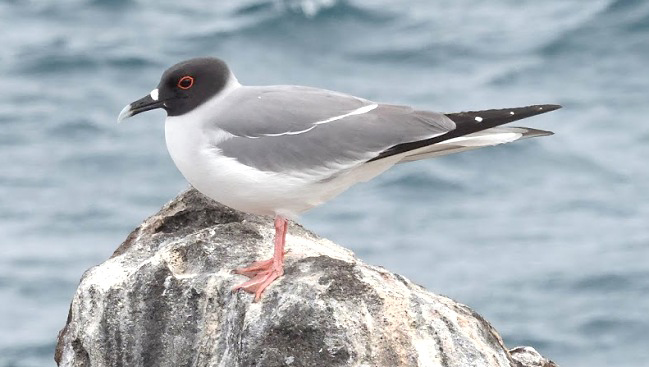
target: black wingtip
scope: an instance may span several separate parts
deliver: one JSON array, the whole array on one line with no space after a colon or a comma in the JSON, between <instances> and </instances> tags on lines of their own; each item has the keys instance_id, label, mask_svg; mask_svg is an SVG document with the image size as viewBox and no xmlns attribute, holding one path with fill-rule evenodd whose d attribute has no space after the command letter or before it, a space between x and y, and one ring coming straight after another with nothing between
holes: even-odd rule
<instances>
[{"instance_id":1,"label":"black wingtip","mask_svg":"<svg viewBox=\"0 0 649 367\"><path fill-rule=\"evenodd\" d=\"M538 105L534 106L539 108L538 109L539 111L548 112L552 111L557 110L563 107L562 105L554 104L546 104L542 105Z\"/></svg>"},{"instance_id":2,"label":"black wingtip","mask_svg":"<svg viewBox=\"0 0 649 367\"><path fill-rule=\"evenodd\" d=\"M383 158L436 143L488 129L515 121L563 108L561 105L553 104L544 104L542 105L534 105L522 107L476 111L470 111L455 113L445 113L445 116L452 120L456 124L456 128L444 134L428 139L400 144L393 146L369 161L371 161ZM525 128L528 132L528 137L551 135L553 134L547 131Z\"/></svg>"},{"instance_id":3,"label":"black wingtip","mask_svg":"<svg viewBox=\"0 0 649 367\"><path fill-rule=\"evenodd\" d=\"M499 109L495 109L479 111L471 111L456 113L450 113L444 114L458 125L457 129L459 129L458 133L466 129L471 130L471 132L485 129L497 126L544 113L556 110L563 106L555 104L544 104L542 105L533 105L522 107Z\"/></svg>"}]
</instances>

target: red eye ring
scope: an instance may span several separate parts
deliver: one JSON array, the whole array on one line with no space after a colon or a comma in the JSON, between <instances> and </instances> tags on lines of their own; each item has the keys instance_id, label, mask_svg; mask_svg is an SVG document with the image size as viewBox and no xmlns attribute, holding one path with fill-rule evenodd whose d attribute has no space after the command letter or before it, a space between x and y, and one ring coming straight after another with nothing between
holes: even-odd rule
<instances>
[{"instance_id":1,"label":"red eye ring","mask_svg":"<svg viewBox=\"0 0 649 367\"><path fill-rule=\"evenodd\" d=\"M186 90L192 87L194 83L194 78L190 76L184 76L178 81L177 86L177 87L181 89Z\"/></svg>"}]
</instances>

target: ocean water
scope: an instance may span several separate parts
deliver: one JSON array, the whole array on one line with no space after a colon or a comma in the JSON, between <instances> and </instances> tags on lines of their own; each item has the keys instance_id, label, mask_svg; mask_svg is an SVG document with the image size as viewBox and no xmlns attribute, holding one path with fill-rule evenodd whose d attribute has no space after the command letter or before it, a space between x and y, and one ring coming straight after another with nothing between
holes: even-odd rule
<instances>
[{"instance_id":1,"label":"ocean water","mask_svg":"<svg viewBox=\"0 0 649 367\"><path fill-rule=\"evenodd\" d=\"M565 109L516 123L554 131L557 135L399 166L368 183L358 185L331 202L304 215L303 225L353 250L363 260L400 273L427 288L467 304L492 322L510 347L528 344L563 366L646 366L649 358L649 62L649 2L637 0L550 0L546 1L408 0L182 1L127 0L0 1L0 339L0 366L51 366L57 331L65 324L69 302L84 270L106 259L131 230L187 185L169 158L164 144L163 111L145 113L118 126L115 122L121 107L151 91L163 70L182 59L206 55L224 58L244 84L302 84L338 90L383 102L407 104L445 112L546 103L561 103Z\"/></svg>"}]
</instances>

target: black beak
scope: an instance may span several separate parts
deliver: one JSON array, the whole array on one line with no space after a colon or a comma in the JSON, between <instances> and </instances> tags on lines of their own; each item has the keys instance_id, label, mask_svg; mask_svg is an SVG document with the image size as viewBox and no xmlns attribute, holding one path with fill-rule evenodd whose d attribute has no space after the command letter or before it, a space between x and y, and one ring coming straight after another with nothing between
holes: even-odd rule
<instances>
[{"instance_id":1,"label":"black beak","mask_svg":"<svg viewBox=\"0 0 649 367\"><path fill-rule=\"evenodd\" d=\"M138 100L131 103L123 108L118 117L118 123L126 119L139 113L158 108L164 108L164 100L158 100L158 90L156 89L148 95ZM152 98L156 96L156 99Z\"/></svg>"}]
</instances>

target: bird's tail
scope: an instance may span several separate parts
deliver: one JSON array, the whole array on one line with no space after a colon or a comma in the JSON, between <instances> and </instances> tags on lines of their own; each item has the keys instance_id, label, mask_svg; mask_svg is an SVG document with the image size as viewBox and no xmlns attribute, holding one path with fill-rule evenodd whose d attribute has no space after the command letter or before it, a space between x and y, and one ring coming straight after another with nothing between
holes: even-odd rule
<instances>
[{"instance_id":1,"label":"bird's tail","mask_svg":"<svg viewBox=\"0 0 649 367\"><path fill-rule=\"evenodd\" d=\"M376 160L399 154L406 153L401 162L409 161L464 151L486 146L495 145L525 138L552 134L551 132L526 128L496 128L501 125L525 118L552 111L562 107L559 105L547 104L514 108L485 110L481 111L472 111L444 114L455 123L456 128L444 134L423 140L405 143L394 146L371 160Z\"/></svg>"},{"instance_id":2,"label":"bird's tail","mask_svg":"<svg viewBox=\"0 0 649 367\"><path fill-rule=\"evenodd\" d=\"M412 150L412 154L405 155L399 162L400 163L436 157L456 153L512 142L518 140L535 137L552 135L553 132L523 127L495 127L466 135L449 139L436 144L429 145L418 149Z\"/></svg>"}]
</instances>

